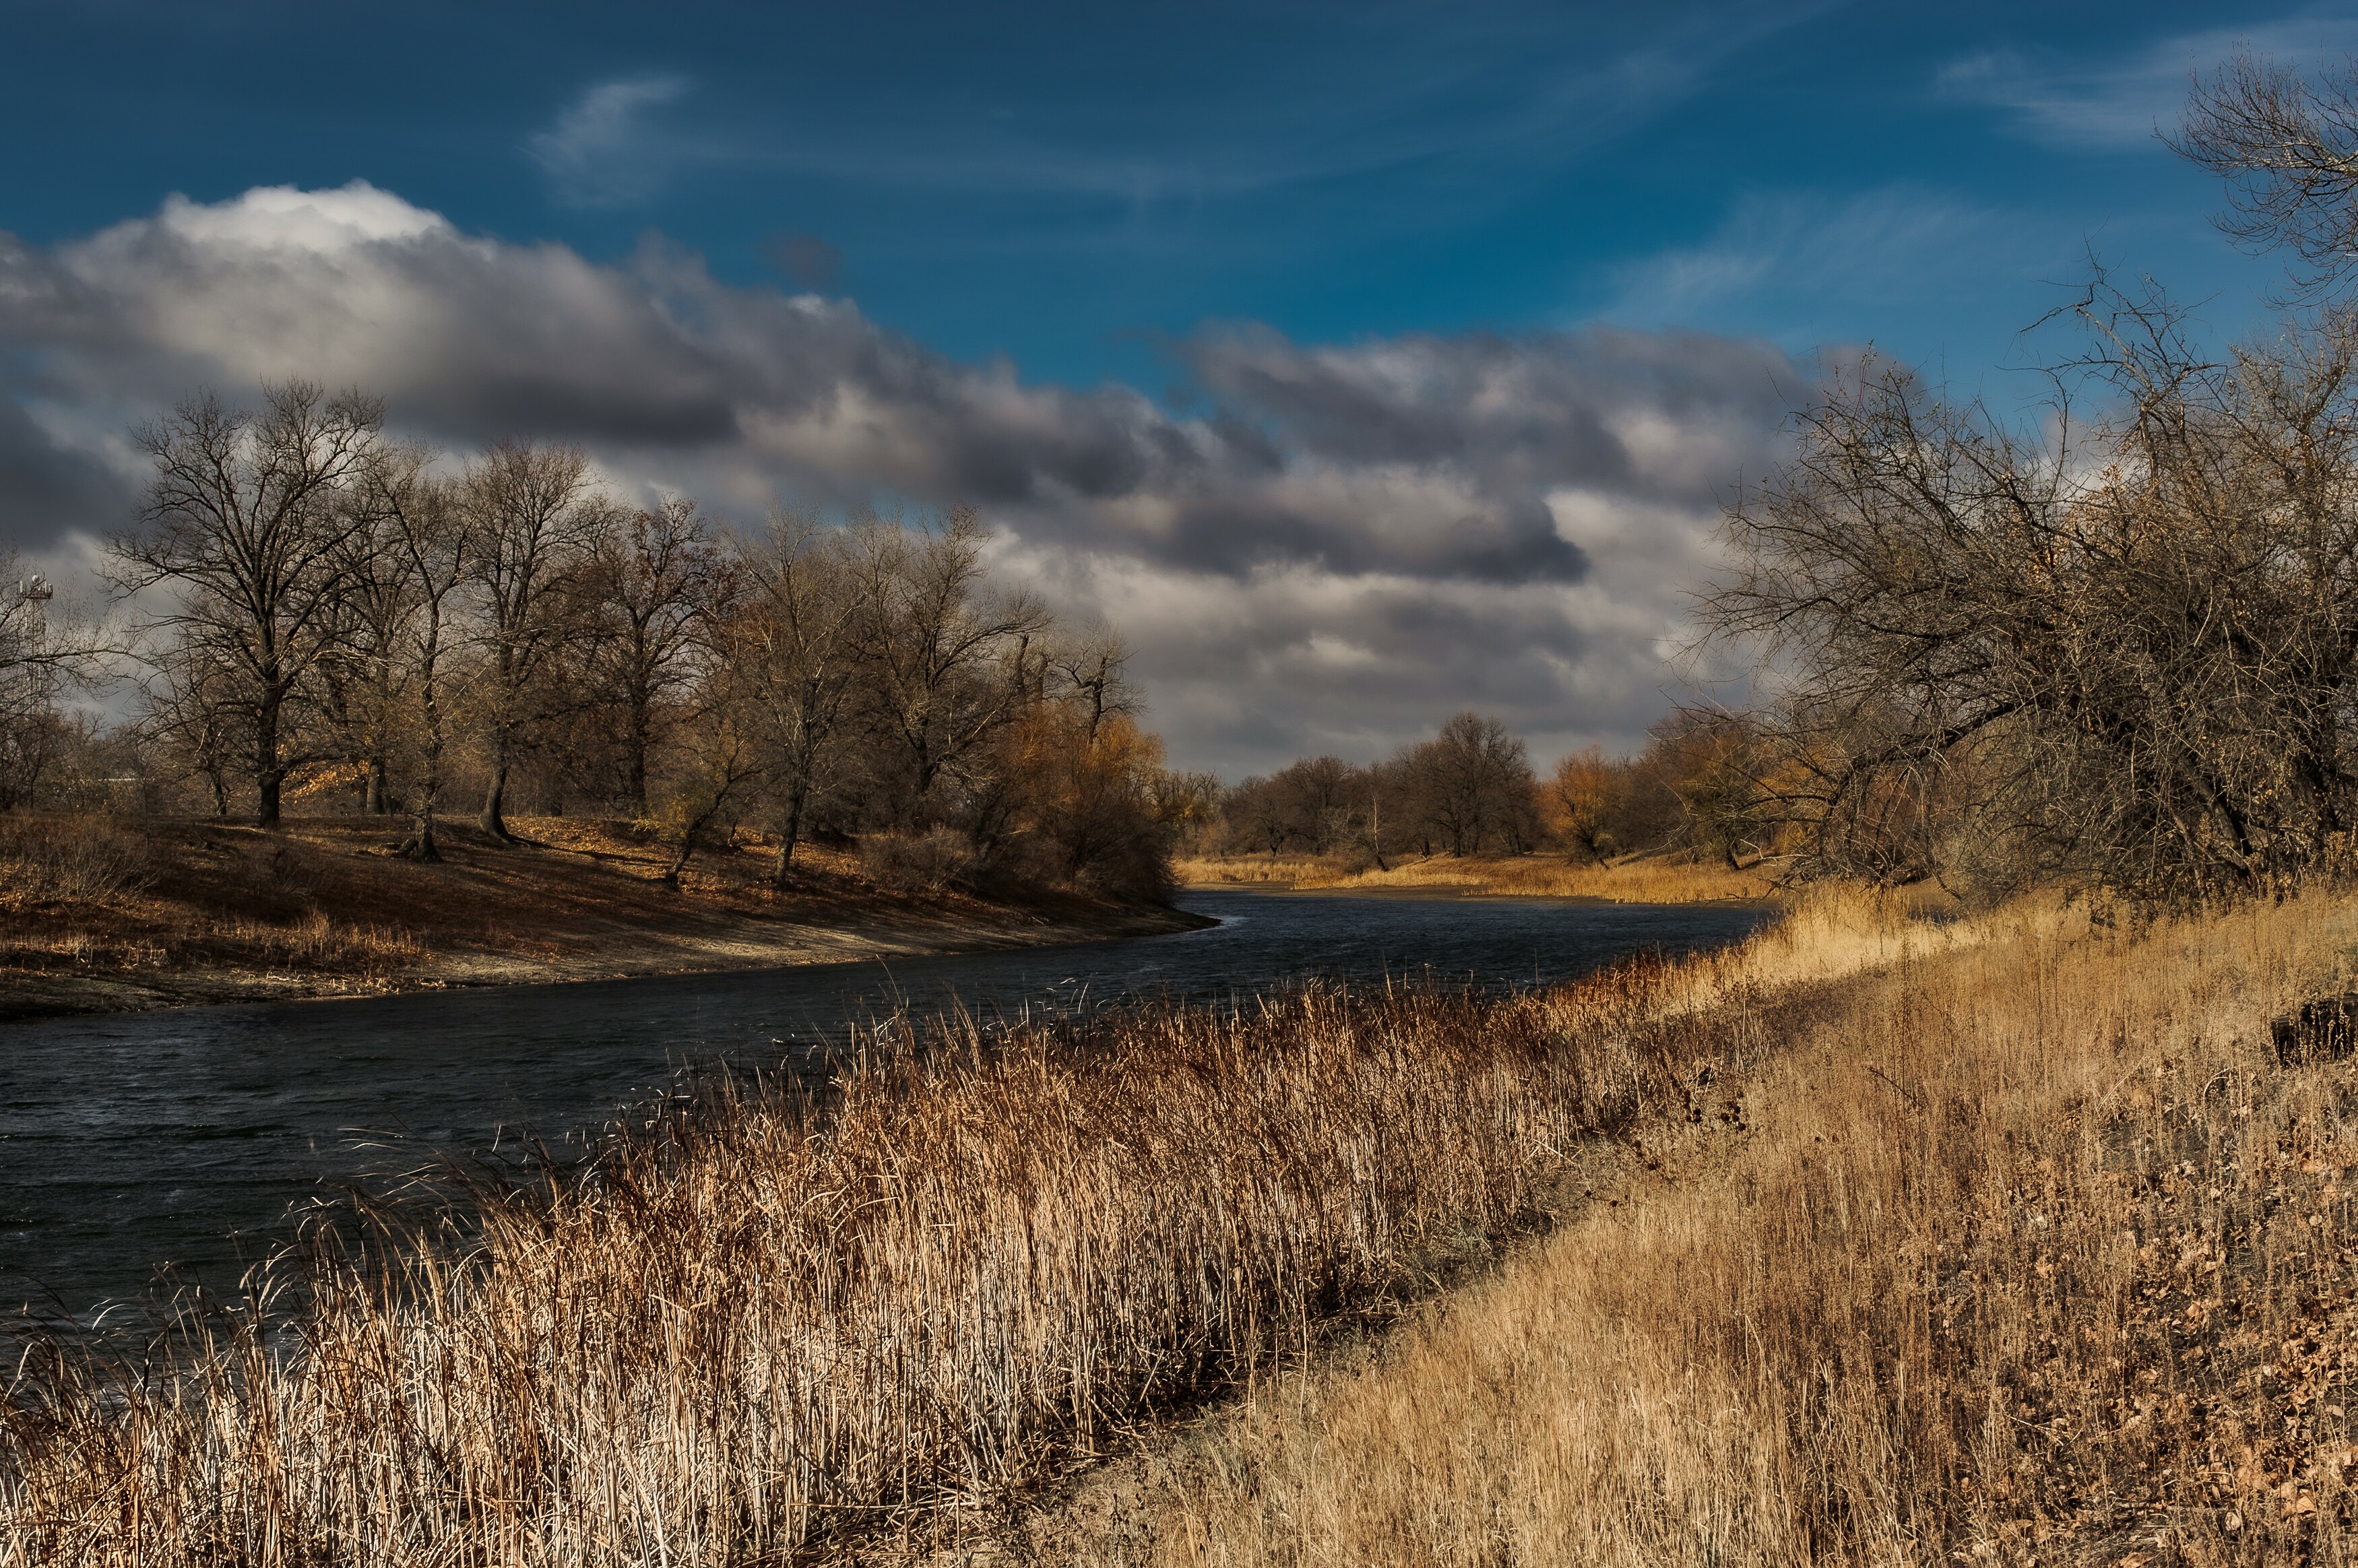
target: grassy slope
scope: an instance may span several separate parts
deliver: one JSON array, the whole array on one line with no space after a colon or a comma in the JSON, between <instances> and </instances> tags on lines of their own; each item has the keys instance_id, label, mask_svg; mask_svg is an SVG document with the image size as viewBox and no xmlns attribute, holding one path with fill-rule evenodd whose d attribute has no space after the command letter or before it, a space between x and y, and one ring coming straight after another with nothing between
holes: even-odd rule
<instances>
[{"instance_id":1,"label":"grassy slope","mask_svg":"<svg viewBox=\"0 0 2358 1568\"><path fill-rule=\"evenodd\" d=\"M1183 884L1206 887L1241 886L1302 891L1563 897L1631 903L1673 903L1765 900L1777 892L1765 877L1716 865L1682 863L1658 857L1627 860L1608 866L1572 864L1553 856L1434 858L1402 860L1385 871L1347 869L1342 863L1314 857L1249 855L1180 860L1174 871Z\"/></svg>"},{"instance_id":2,"label":"grassy slope","mask_svg":"<svg viewBox=\"0 0 2358 1568\"><path fill-rule=\"evenodd\" d=\"M1185 1440L1100 1478L982 1555L1132 1563L2344 1563L2353 1555L2358 1296L2358 1065L2279 1069L2266 1050L2266 1019L2300 995L2349 983L2358 907L2314 897L2285 907L2162 927L2139 939L2024 914L1978 942L1835 989L1818 1010L1720 1021L1728 1046L1693 1112L1638 1130L1577 1180L1558 1230L1476 1286L1437 1300L1381 1344L1275 1379Z\"/></svg>"},{"instance_id":3,"label":"grassy slope","mask_svg":"<svg viewBox=\"0 0 2358 1568\"><path fill-rule=\"evenodd\" d=\"M398 825L352 818L292 819L279 834L204 821L125 822L109 827L17 822L1 849L64 857L100 860L130 867L127 889L98 896L54 897L57 877L20 877L0 902L0 1019L185 1003L775 965L1033 944L1171 926L1171 916L1074 900L1017 905L956 892L901 896L871 885L849 855L817 847L798 852L795 887L782 895L766 887L770 854L757 846L699 853L677 889L660 881L667 849L611 824L556 818L514 821L528 847L499 846L469 826L441 825L442 862L420 866L391 853Z\"/></svg>"}]
</instances>

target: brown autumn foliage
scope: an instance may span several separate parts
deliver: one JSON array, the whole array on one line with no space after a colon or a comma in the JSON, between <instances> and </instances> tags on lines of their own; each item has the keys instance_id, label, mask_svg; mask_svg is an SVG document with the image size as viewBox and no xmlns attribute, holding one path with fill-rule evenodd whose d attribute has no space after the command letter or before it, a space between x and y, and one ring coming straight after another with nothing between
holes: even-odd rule
<instances>
[{"instance_id":1,"label":"brown autumn foliage","mask_svg":"<svg viewBox=\"0 0 2358 1568\"><path fill-rule=\"evenodd\" d=\"M1596 864L1606 860L1619 845L1615 833L1628 791L1625 770L1607 759L1601 746L1592 746L1562 758L1547 782L1541 806L1548 829L1565 849Z\"/></svg>"}]
</instances>

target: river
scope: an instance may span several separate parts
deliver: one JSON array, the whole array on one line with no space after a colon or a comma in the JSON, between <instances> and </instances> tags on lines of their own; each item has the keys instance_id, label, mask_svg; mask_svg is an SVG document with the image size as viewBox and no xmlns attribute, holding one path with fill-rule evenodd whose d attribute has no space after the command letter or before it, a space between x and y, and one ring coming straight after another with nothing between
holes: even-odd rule
<instances>
[{"instance_id":1,"label":"river","mask_svg":"<svg viewBox=\"0 0 2358 1568\"><path fill-rule=\"evenodd\" d=\"M219 1287L279 1235L287 1208L331 1183L416 1165L433 1150L492 1154L527 1131L559 1145L594 1133L615 1108L695 1062L782 1063L902 1000L923 1014L959 1002L990 1015L1091 1010L1149 995L1222 1006L1305 978L1364 982L1408 975L1497 990L1571 978L1637 951L1683 952L1740 937L1764 917L1756 908L1582 904L1541 900L1368 897L1204 891L1182 894L1181 906L1222 922L1211 929L1090 945L960 957L321 1001L198 1008L0 1027L0 1315L20 1308L88 1322L100 1302L137 1298L165 1270Z\"/></svg>"}]
</instances>

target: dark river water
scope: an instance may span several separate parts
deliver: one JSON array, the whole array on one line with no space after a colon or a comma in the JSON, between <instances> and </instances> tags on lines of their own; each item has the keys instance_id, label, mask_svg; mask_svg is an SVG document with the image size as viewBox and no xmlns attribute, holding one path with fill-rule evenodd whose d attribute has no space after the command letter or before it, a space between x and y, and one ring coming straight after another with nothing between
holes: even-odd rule
<instances>
[{"instance_id":1,"label":"dark river water","mask_svg":"<svg viewBox=\"0 0 2358 1568\"><path fill-rule=\"evenodd\" d=\"M1223 1005L1306 978L1372 980L1405 975L1499 989L1574 977L1635 951L1685 951L1739 937L1763 918L1755 909L1199 892L1181 895L1182 906L1222 921L1214 929L1084 946L965 957L314 1002L218 1007L0 1027L0 1317L22 1308L88 1320L98 1303L140 1297L167 1267L216 1287L235 1282L240 1260L265 1251L290 1206L332 1182L415 1166L435 1149L489 1154L527 1130L555 1144L595 1131L620 1104L665 1084L680 1065L715 1060L779 1065L902 1000L925 1014L958 1001L987 1015L1094 1009L1148 995Z\"/></svg>"}]
</instances>

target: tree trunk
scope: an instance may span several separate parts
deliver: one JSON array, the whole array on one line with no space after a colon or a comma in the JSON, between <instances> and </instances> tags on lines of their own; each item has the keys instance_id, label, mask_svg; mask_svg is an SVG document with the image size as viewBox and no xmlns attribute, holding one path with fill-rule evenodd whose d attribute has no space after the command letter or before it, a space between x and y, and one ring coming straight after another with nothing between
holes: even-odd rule
<instances>
[{"instance_id":1,"label":"tree trunk","mask_svg":"<svg viewBox=\"0 0 2358 1568\"><path fill-rule=\"evenodd\" d=\"M387 816L391 812L385 761L381 757L370 758L367 766L364 808L369 816Z\"/></svg>"},{"instance_id":2,"label":"tree trunk","mask_svg":"<svg viewBox=\"0 0 2358 1568\"><path fill-rule=\"evenodd\" d=\"M647 701L633 697L627 735L627 784L635 819L644 822L650 816L647 784L647 761L650 728Z\"/></svg>"},{"instance_id":3,"label":"tree trunk","mask_svg":"<svg viewBox=\"0 0 2358 1568\"><path fill-rule=\"evenodd\" d=\"M488 835L500 841L511 841L512 837L505 826L503 816L503 797L509 772L509 763L503 755L493 763L484 802L479 816L479 826Z\"/></svg>"},{"instance_id":4,"label":"tree trunk","mask_svg":"<svg viewBox=\"0 0 2358 1568\"><path fill-rule=\"evenodd\" d=\"M780 845L771 881L773 890L784 892L788 884L792 857L798 843L803 806L803 795L798 790L794 795L780 830Z\"/></svg>"},{"instance_id":5,"label":"tree trunk","mask_svg":"<svg viewBox=\"0 0 2358 1568\"><path fill-rule=\"evenodd\" d=\"M676 888L692 855L698 840L719 811L728 793L724 786L708 805L689 819L685 826L674 859L662 878L665 882Z\"/></svg>"},{"instance_id":6,"label":"tree trunk","mask_svg":"<svg viewBox=\"0 0 2358 1568\"><path fill-rule=\"evenodd\" d=\"M402 848L402 852L416 862L434 862L439 859L434 833L434 814L438 803L443 738L434 669L435 651L438 646L438 603L427 648L426 672L421 693L421 716L424 727L422 766L416 798L411 836Z\"/></svg>"},{"instance_id":7,"label":"tree trunk","mask_svg":"<svg viewBox=\"0 0 2358 1568\"><path fill-rule=\"evenodd\" d=\"M257 791L257 826L265 829L276 828L280 824L283 778L278 737L279 700L276 694L265 694L256 708L255 770Z\"/></svg>"},{"instance_id":8,"label":"tree trunk","mask_svg":"<svg viewBox=\"0 0 2358 1568\"><path fill-rule=\"evenodd\" d=\"M423 863L439 861L434 829L434 812L438 802L439 784L438 764L439 750L438 738L428 744L424 776L420 783L410 837L402 846L400 852L415 861Z\"/></svg>"}]
</instances>

